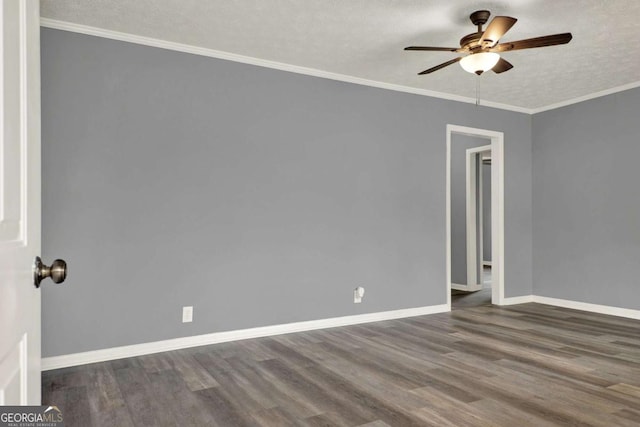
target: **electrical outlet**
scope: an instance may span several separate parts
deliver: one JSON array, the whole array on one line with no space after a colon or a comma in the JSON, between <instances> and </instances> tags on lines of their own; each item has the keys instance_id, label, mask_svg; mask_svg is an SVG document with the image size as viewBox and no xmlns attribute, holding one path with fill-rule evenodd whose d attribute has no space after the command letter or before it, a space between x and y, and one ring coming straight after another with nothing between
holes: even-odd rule
<instances>
[{"instance_id":1,"label":"electrical outlet","mask_svg":"<svg viewBox=\"0 0 640 427\"><path fill-rule=\"evenodd\" d=\"M361 303L364 295L365 291L363 287L359 287L354 290L354 303Z\"/></svg>"},{"instance_id":2,"label":"electrical outlet","mask_svg":"<svg viewBox=\"0 0 640 427\"><path fill-rule=\"evenodd\" d=\"M193 320L193 307L191 306L184 306L183 308L182 317L182 321L183 323L192 322Z\"/></svg>"}]
</instances>

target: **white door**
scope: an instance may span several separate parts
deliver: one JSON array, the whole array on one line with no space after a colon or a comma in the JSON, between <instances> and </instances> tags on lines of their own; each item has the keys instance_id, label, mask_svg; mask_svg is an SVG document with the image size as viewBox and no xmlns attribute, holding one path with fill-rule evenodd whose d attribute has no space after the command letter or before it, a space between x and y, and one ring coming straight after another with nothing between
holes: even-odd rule
<instances>
[{"instance_id":1,"label":"white door","mask_svg":"<svg viewBox=\"0 0 640 427\"><path fill-rule=\"evenodd\" d=\"M40 221L40 136L39 0L1 0L0 5L0 405L41 405L40 374L40 292L34 285L32 267L35 256L39 255L41 242Z\"/></svg>"}]
</instances>

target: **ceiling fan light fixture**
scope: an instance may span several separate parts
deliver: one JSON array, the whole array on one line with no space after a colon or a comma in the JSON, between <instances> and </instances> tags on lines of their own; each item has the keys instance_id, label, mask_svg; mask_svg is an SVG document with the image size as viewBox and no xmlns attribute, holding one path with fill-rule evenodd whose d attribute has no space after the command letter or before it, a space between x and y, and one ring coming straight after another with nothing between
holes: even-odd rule
<instances>
[{"instance_id":1,"label":"ceiling fan light fixture","mask_svg":"<svg viewBox=\"0 0 640 427\"><path fill-rule=\"evenodd\" d=\"M478 52L480 53L471 54L464 57L460 60L460 64L463 69L469 73L478 74L478 75L491 69L497 64L500 58L500 54L493 52Z\"/></svg>"}]
</instances>

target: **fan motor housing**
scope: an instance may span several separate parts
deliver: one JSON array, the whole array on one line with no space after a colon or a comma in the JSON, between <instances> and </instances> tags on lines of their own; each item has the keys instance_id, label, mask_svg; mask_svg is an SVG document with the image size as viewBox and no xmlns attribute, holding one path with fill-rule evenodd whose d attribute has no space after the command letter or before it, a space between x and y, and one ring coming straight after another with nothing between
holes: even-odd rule
<instances>
[{"instance_id":1,"label":"fan motor housing","mask_svg":"<svg viewBox=\"0 0 640 427\"><path fill-rule=\"evenodd\" d=\"M473 50L477 49L481 47L480 43L479 43L482 36L483 32L475 32L477 33L472 33L465 36L460 40L460 46L463 48L468 48L469 50Z\"/></svg>"}]
</instances>

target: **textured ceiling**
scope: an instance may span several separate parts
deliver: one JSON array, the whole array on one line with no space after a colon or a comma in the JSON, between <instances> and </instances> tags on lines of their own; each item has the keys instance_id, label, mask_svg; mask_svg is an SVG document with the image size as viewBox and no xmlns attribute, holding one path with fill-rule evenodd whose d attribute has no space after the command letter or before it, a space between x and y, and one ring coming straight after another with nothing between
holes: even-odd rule
<instances>
[{"instance_id":1,"label":"textured ceiling","mask_svg":"<svg viewBox=\"0 0 640 427\"><path fill-rule=\"evenodd\" d=\"M41 0L42 17L206 48L402 86L473 98L476 94L476 77L454 65L427 76L418 76L417 72L453 58L456 54L445 52L404 52L403 47L410 45L457 46L460 38L476 29L467 18L473 10L488 9L495 15L506 15L518 18L518 22L501 41L508 41L571 31L574 39L567 45L512 52L502 54L516 67L505 74L486 73L480 79L480 96L483 100L533 110L613 88L640 82L640 0L505 0L501 1L421 0L134 0Z\"/></svg>"}]
</instances>

